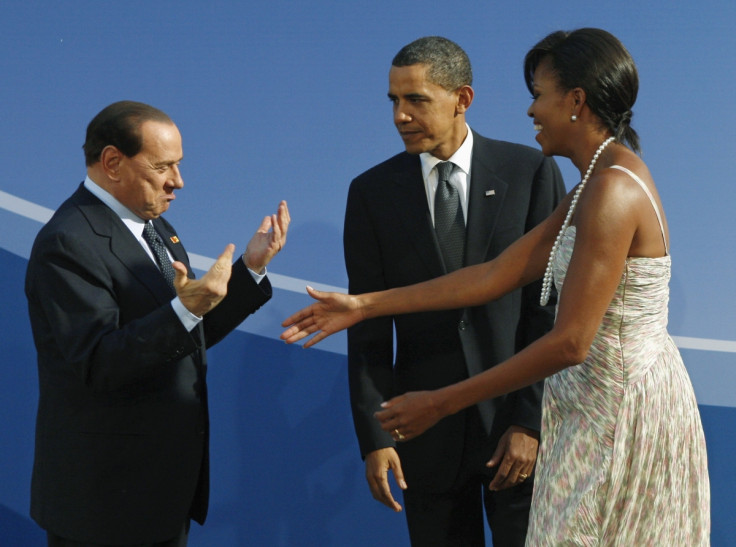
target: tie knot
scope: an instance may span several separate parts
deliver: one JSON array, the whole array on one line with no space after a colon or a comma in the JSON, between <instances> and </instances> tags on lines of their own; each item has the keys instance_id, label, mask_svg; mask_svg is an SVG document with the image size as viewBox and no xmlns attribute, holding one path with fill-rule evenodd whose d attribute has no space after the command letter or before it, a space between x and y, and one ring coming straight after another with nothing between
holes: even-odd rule
<instances>
[{"instance_id":1,"label":"tie knot","mask_svg":"<svg viewBox=\"0 0 736 547\"><path fill-rule=\"evenodd\" d=\"M449 179L454 168L454 164L448 161L444 161L437 164L436 165L438 176L438 182L449 182Z\"/></svg>"}]
</instances>

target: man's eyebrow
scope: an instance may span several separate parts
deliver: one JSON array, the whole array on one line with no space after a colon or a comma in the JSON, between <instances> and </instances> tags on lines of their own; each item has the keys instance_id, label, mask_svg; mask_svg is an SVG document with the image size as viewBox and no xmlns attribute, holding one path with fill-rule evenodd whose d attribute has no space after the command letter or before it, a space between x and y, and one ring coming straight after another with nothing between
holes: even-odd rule
<instances>
[{"instance_id":1,"label":"man's eyebrow","mask_svg":"<svg viewBox=\"0 0 736 547\"><path fill-rule=\"evenodd\" d=\"M155 163L155 165L170 165L178 163L182 161L183 157L180 158L171 160L162 160L160 161Z\"/></svg>"},{"instance_id":2,"label":"man's eyebrow","mask_svg":"<svg viewBox=\"0 0 736 547\"><path fill-rule=\"evenodd\" d=\"M423 99L427 96L420 93L410 93L403 95L404 98L411 99ZM397 95L389 92L390 93L387 93L388 98L392 99L397 97Z\"/></svg>"}]
</instances>

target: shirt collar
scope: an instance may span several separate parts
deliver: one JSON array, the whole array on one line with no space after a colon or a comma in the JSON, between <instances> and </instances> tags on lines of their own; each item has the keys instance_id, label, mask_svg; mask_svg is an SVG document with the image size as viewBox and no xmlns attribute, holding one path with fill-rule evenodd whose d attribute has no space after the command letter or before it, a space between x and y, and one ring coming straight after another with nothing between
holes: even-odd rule
<instances>
[{"instance_id":1,"label":"shirt collar","mask_svg":"<svg viewBox=\"0 0 736 547\"><path fill-rule=\"evenodd\" d=\"M467 133L466 138L458 149L447 161L451 161L467 175L470 176L470 171L473 143L473 132L466 123ZM424 181L428 179L429 174L436 165L442 161L434 156L430 152L420 153L420 159Z\"/></svg>"},{"instance_id":2,"label":"shirt collar","mask_svg":"<svg viewBox=\"0 0 736 547\"><path fill-rule=\"evenodd\" d=\"M87 175L84 182L84 187L99 199L113 211L131 231L137 238L141 239L144 226L146 221L137 216L108 192L96 183Z\"/></svg>"}]
</instances>

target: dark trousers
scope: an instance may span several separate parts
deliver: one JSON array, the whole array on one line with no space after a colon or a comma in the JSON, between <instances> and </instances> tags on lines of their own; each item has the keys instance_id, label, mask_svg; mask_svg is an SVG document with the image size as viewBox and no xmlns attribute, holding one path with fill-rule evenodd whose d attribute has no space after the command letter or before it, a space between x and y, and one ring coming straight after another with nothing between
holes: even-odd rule
<instances>
[{"instance_id":1,"label":"dark trousers","mask_svg":"<svg viewBox=\"0 0 736 547\"><path fill-rule=\"evenodd\" d=\"M466 412L466 443L461 469L452 488L445 492L422 492L410 488L403 493L405 511L412 547L485 547L483 516L485 512L491 531L494 547L524 547L526 537L533 486L531 478L512 488L493 492L487 489L495 470L484 467L495 447L489 452L483 446L482 426L478 410L474 407Z\"/></svg>"},{"instance_id":2,"label":"dark trousers","mask_svg":"<svg viewBox=\"0 0 736 547\"><path fill-rule=\"evenodd\" d=\"M168 540L160 542L125 545L119 547L186 547L187 545L190 523L188 520L182 527L182 529L178 535ZM102 544L76 541L63 538L47 531L47 535L48 547L112 547L107 544Z\"/></svg>"}]
</instances>

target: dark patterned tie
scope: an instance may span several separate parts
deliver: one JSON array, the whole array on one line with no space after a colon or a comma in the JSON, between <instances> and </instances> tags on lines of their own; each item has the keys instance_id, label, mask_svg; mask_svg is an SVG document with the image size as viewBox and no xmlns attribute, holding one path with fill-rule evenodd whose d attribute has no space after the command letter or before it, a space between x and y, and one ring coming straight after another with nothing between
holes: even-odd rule
<instances>
[{"instance_id":1,"label":"dark patterned tie","mask_svg":"<svg viewBox=\"0 0 736 547\"><path fill-rule=\"evenodd\" d=\"M465 225L463 213L457 188L450 183L449 179L454 167L453 162L441 162L436 165L438 180L434 206L436 235L441 249L446 270L449 273L463 266L465 235Z\"/></svg>"},{"instance_id":2,"label":"dark patterned tie","mask_svg":"<svg viewBox=\"0 0 736 547\"><path fill-rule=\"evenodd\" d=\"M143 237L145 239L152 251L156 261L164 277L171 288L175 293L174 285L175 271L167 253L163 242L151 222L147 222L144 226Z\"/></svg>"}]
</instances>

